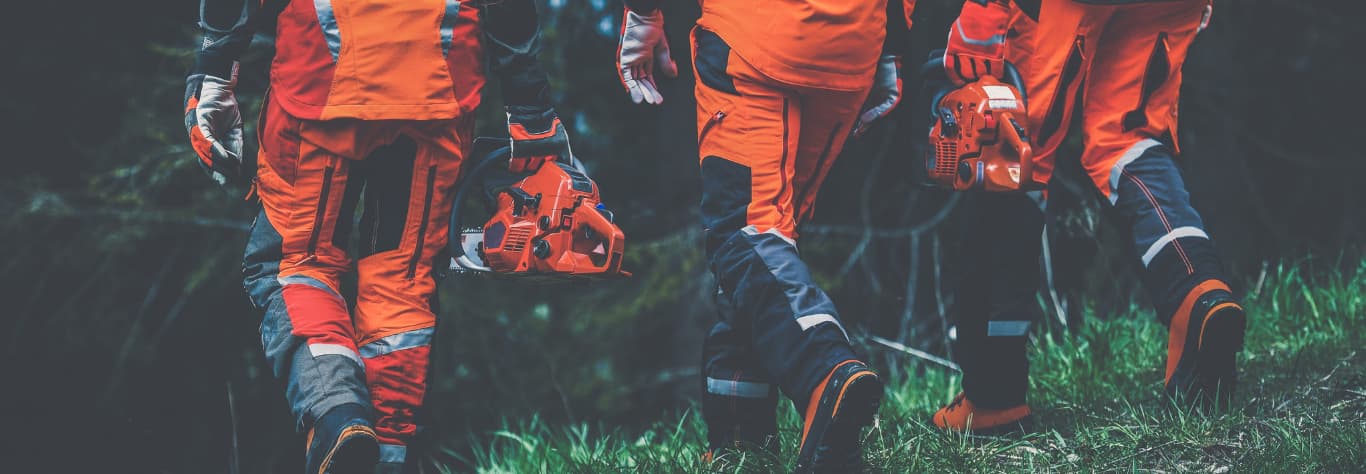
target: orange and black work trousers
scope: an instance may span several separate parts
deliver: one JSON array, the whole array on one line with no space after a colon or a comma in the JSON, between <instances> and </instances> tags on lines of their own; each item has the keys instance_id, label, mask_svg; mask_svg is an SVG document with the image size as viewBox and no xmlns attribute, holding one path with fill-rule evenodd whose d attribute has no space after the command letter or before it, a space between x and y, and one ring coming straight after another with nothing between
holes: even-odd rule
<instances>
[{"instance_id":1,"label":"orange and black work trousers","mask_svg":"<svg viewBox=\"0 0 1366 474\"><path fill-rule=\"evenodd\" d=\"M733 424L737 415L772 419L778 388L802 408L815 385L839 362L856 358L832 300L814 282L797 249L797 226L810 216L821 183L847 137L869 89L846 91L822 90L784 85L765 77L729 48L721 36L697 27L693 34L700 163L703 192L701 207L708 263L718 285L716 296L721 317L704 342L704 416L708 418L710 436L724 435L716 424Z\"/></svg>"},{"instance_id":2,"label":"orange and black work trousers","mask_svg":"<svg viewBox=\"0 0 1366 474\"><path fill-rule=\"evenodd\" d=\"M350 402L372 407L383 462L403 463L407 444L419 429L414 418L424 399L431 341L435 327L433 270L444 251L453 189L472 136L472 119L426 121L301 120L290 116L274 102L267 102L260 126L261 144L257 186L262 208L252 227L244 259L244 284L254 305L265 313L261 328L262 343L275 375L286 383L286 396L300 428L306 428L331 408ZM354 300L343 296L343 274L356 273ZM356 208L363 207L356 243L355 259L350 252Z\"/></svg>"},{"instance_id":3,"label":"orange and black work trousers","mask_svg":"<svg viewBox=\"0 0 1366 474\"><path fill-rule=\"evenodd\" d=\"M1008 56L1022 73L1029 98L1029 122L1036 146L1035 179L1046 183L1053 172L1056 152L1079 113L1083 146L1080 163L1099 195L1110 203L1122 229L1128 231L1135 255L1142 265L1142 278L1164 325L1197 288L1227 291L1222 266L1199 213L1195 210L1177 165L1177 115L1182 66L1191 43L1209 19L1211 0L1139 1L1118 5L1088 4L1071 0L1042 0L1036 19L1018 10L1012 20ZM965 212L972 213L965 248L971 249L953 313L958 326L958 351L966 396L977 405L1001 409L1023 403L1026 385L1025 336L1037 310L1039 239L1043 216L1030 198L1021 194L970 198Z\"/></svg>"}]
</instances>

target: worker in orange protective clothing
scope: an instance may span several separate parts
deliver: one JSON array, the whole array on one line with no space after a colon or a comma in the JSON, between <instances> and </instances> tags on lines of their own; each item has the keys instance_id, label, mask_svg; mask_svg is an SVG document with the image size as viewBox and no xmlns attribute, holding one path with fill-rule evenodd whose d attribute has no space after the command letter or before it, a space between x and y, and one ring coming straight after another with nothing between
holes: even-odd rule
<instances>
[{"instance_id":1,"label":"worker in orange protective clothing","mask_svg":"<svg viewBox=\"0 0 1366 474\"><path fill-rule=\"evenodd\" d=\"M501 83L513 149L512 171L534 169L545 161L568 153L567 135L549 102L546 76L537 64L538 30L534 0L470 1L448 0L323 0L305 1L203 0L200 22L204 36L187 83L185 120L199 164L219 183L250 179L262 206L253 225L244 258L244 284L253 304L266 314L260 328L265 354L277 377L286 382L286 396L300 429L308 432L306 473L410 473L415 467L406 449L420 429L415 418L426 392L430 349L435 323L433 270L444 262L453 189L471 145L475 111L485 83L485 60ZM260 144L259 168L255 176L246 176L241 116L234 93L239 59L256 30L275 19L275 54L270 73L270 90L258 125ZM363 194L364 202L356 254L351 252L353 216ZM354 300L343 297L341 279L348 271L358 274Z\"/></svg>"},{"instance_id":2,"label":"worker in orange protective clothing","mask_svg":"<svg viewBox=\"0 0 1366 474\"><path fill-rule=\"evenodd\" d=\"M856 356L831 298L815 284L797 252L798 226L811 216L820 185L851 132L858 133L896 106L901 95L896 42L888 43L888 1L779 0L762 5L734 0L703 0L701 16L691 34L692 56L696 77L697 128L703 193L701 205L708 264L717 281L716 301L721 317L703 343L703 415L708 426L709 458L727 449L753 447L776 451L775 409L779 390L792 400L804 418L796 469L841 472L859 459L859 430L873 421L884 387L877 374ZM663 32L664 19L657 0L627 0L619 53L619 75L633 102L662 104L654 74L675 75L677 70ZM906 30L915 1L894 4L893 31Z\"/></svg>"},{"instance_id":3,"label":"worker in orange protective clothing","mask_svg":"<svg viewBox=\"0 0 1366 474\"><path fill-rule=\"evenodd\" d=\"M1080 161L1098 193L1106 199L1129 230L1144 281L1162 323L1170 328L1164 381L1168 394L1198 406L1229 399L1236 380L1236 355L1242 348L1246 314L1231 292L1212 241L1191 201L1174 159L1178 156L1177 119L1182 64L1194 39L1210 20L1213 0L1102 0L969 0L950 31L944 66L951 80L961 84L989 74L1000 74L1006 58L1019 69L1027 89L1029 124L1035 147L1034 181L1047 182L1054 167L1054 156L1078 113L1084 145ZM970 212L976 213L965 248L986 249L968 256L967 271L953 315L957 323L957 354L963 370L963 392L932 417L936 426L953 430L994 431L1017 428L1031 412L1025 400L1028 365L1024 350L1027 332L1037 310L1039 235L1044 221L1035 203L1023 194L973 195Z\"/></svg>"}]
</instances>

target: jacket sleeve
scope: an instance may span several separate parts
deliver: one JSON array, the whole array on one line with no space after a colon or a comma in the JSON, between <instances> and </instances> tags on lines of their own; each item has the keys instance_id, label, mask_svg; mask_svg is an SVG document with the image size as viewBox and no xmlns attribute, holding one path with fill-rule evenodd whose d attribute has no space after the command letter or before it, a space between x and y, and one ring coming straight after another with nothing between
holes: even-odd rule
<instances>
[{"instance_id":1,"label":"jacket sleeve","mask_svg":"<svg viewBox=\"0 0 1366 474\"><path fill-rule=\"evenodd\" d=\"M230 77L233 63L241 58L251 42L260 6L260 0L201 0L199 25L202 33L202 38L191 74L204 74L224 78Z\"/></svg>"},{"instance_id":2,"label":"jacket sleeve","mask_svg":"<svg viewBox=\"0 0 1366 474\"><path fill-rule=\"evenodd\" d=\"M540 48L538 14L533 0L504 0L484 7L483 16L483 25L486 41L485 45L493 75L499 80L505 105L516 106L550 107L547 75L537 59Z\"/></svg>"}]
</instances>

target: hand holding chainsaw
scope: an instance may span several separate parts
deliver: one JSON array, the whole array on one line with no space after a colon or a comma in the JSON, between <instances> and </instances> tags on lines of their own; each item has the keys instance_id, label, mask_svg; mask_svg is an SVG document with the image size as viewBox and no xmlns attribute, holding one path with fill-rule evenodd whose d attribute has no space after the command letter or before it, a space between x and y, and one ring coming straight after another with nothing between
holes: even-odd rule
<instances>
[{"instance_id":1,"label":"hand holding chainsaw","mask_svg":"<svg viewBox=\"0 0 1366 474\"><path fill-rule=\"evenodd\" d=\"M952 24L944 57L944 68L951 82L958 86L973 82L984 76L1003 77L1007 31L1011 13L1009 0L967 0L964 5L957 20Z\"/></svg>"},{"instance_id":2,"label":"hand holding chainsaw","mask_svg":"<svg viewBox=\"0 0 1366 474\"><path fill-rule=\"evenodd\" d=\"M546 106L508 105L507 109L508 121L508 130L511 140L511 157L508 170L515 173L536 171L545 163L561 158L566 160L573 156L564 126L553 109Z\"/></svg>"}]
</instances>

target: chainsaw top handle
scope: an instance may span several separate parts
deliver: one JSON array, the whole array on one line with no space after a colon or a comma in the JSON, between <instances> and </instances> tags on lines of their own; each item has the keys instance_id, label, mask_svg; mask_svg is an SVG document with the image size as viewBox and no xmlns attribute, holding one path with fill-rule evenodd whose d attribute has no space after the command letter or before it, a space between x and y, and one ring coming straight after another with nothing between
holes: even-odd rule
<instances>
[{"instance_id":1,"label":"chainsaw top handle","mask_svg":"<svg viewBox=\"0 0 1366 474\"><path fill-rule=\"evenodd\" d=\"M954 89L948 78L947 72L944 67L944 58L945 50L941 49L930 52L928 61L921 67L919 72L925 86L942 83L942 85L931 90L933 94L929 102L932 116L938 119L938 105L943 96ZM1021 101L1027 106L1028 102L1027 93L1022 76L1016 67L1012 63L1005 61L1004 74L1003 80L1017 89Z\"/></svg>"}]
</instances>

